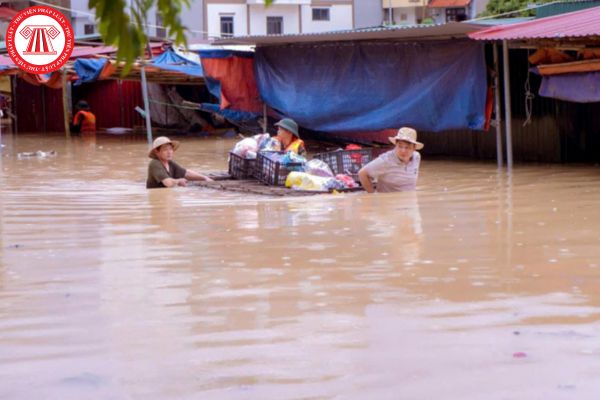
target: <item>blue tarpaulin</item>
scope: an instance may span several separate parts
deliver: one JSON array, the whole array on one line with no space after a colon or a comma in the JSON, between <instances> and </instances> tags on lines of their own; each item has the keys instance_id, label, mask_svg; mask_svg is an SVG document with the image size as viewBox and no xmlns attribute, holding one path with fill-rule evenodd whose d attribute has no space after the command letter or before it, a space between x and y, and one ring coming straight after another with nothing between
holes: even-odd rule
<instances>
[{"instance_id":1,"label":"blue tarpaulin","mask_svg":"<svg viewBox=\"0 0 600 400\"><path fill-rule=\"evenodd\" d=\"M199 77L204 77L203 70L201 65L183 57L171 50L167 50L153 60L152 64L156 67L166 70L180 72L187 75Z\"/></svg>"},{"instance_id":2,"label":"blue tarpaulin","mask_svg":"<svg viewBox=\"0 0 600 400\"><path fill-rule=\"evenodd\" d=\"M216 113L231 121L235 122L239 122L255 120L259 116L255 113L247 112L237 110L229 109L221 109L219 104L209 103L202 103L200 109L204 111Z\"/></svg>"},{"instance_id":3,"label":"blue tarpaulin","mask_svg":"<svg viewBox=\"0 0 600 400\"><path fill-rule=\"evenodd\" d=\"M83 83L92 82L96 81L100 75L107 61L106 59L89 59L81 58L74 61L74 68L78 76L78 80L73 85L79 85Z\"/></svg>"},{"instance_id":4,"label":"blue tarpaulin","mask_svg":"<svg viewBox=\"0 0 600 400\"><path fill-rule=\"evenodd\" d=\"M294 119L303 127L324 132L378 130L408 126L427 131L437 131L466 128L477 130L484 128L486 95L486 69L483 44L465 41L448 42L390 43L361 42L314 45L295 45L257 48L255 57L257 82L262 99L271 107L280 113Z\"/></svg>"},{"instance_id":5,"label":"blue tarpaulin","mask_svg":"<svg viewBox=\"0 0 600 400\"><path fill-rule=\"evenodd\" d=\"M588 73L575 73L547 76L543 76L539 92L540 96L553 98L568 101L580 103L600 102L600 72L590 72Z\"/></svg>"}]
</instances>

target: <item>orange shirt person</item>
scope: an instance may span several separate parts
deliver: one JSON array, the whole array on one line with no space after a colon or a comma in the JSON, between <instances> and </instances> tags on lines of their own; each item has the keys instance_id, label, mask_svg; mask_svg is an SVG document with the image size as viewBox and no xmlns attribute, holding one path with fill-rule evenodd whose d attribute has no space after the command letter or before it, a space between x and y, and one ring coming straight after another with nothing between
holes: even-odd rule
<instances>
[{"instance_id":1,"label":"orange shirt person","mask_svg":"<svg viewBox=\"0 0 600 400\"><path fill-rule=\"evenodd\" d=\"M71 130L73 133L92 134L96 133L96 116L90 111L90 107L88 103L84 100L80 100L76 105L76 109L77 111L75 115L71 126Z\"/></svg>"},{"instance_id":2,"label":"orange shirt person","mask_svg":"<svg viewBox=\"0 0 600 400\"><path fill-rule=\"evenodd\" d=\"M280 142L284 151L292 151L300 155L304 156L306 153L305 144L300 138L298 131L298 126L296 122L289 118L285 118L274 124L279 128L277 134L275 138Z\"/></svg>"}]
</instances>

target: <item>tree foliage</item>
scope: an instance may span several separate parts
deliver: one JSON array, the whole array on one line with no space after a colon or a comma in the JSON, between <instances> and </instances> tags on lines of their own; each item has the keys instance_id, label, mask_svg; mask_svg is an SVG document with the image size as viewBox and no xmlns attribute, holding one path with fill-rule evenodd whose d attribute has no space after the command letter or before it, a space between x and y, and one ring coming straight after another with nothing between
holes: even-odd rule
<instances>
[{"instance_id":1,"label":"tree foliage","mask_svg":"<svg viewBox=\"0 0 600 400\"><path fill-rule=\"evenodd\" d=\"M180 16L183 10L190 7L190 0L133 0L130 7L125 0L89 0L89 8L94 9L98 23L100 33L104 43L118 47L117 58L126 62L125 74L133 63L138 57L142 57L148 40L147 29L148 12L154 5L162 18L162 24L167 32L167 36L177 44L186 45L185 33L186 27L181 23ZM269 6L277 0L265 0L265 5Z\"/></svg>"},{"instance_id":2,"label":"tree foliage","mask_svg":"<svg viewBox=\"0 0 600 400\"><path fill-rule=\"evenodd\" d=\"M501 14L509 13L520 10L525 10L520 12L516 12L505 16L510 17L526 17L534 15L533 9L535 5L547 3L555 0L538 0L534 2L527 0L491 0L487 3L486 10L480 16L493 16Z\"/></svg>"}]
</instances>

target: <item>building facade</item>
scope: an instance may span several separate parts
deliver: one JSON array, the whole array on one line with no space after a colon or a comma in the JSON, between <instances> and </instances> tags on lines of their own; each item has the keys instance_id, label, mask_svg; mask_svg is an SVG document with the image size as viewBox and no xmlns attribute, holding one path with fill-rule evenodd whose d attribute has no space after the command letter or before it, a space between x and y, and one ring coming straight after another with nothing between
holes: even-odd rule
<instances>
[{"instance_id":1,"label":"building facade","mask_svg":"<svg viewBox=\"0 0 600 400\"><path fill-rule=\"evenodd\" d=\"M285 34L309 33L349 29L377 25L381 22L381 9L377 0L278 0L269 7L265 7L264 0L204 0L204 24L209 38L250 35ZM363 6L371 5L376 17L364 12L368 7ZM360 9L355 7L357 2L362 2ZM354 12L358 10L363 12Z\"/></svg>"}]
</instances>

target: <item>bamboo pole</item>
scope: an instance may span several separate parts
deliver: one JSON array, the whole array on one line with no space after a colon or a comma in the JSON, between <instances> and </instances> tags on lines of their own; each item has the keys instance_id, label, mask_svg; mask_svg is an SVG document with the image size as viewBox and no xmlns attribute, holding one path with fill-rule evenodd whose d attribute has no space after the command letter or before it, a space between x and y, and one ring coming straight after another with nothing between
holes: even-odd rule
<instances>
[{"instance_id":1,"label":"bamboo pole","mask_svg":"<svg viewBox=\"0 0 600 400\"><path fill-rule=\"evenodd\" d=\"M145 116L147 135L148 145L151 149L153 139L152 138L152 132L150 111L147 82L145 68L143 65L141 69L142 90L145 112Z\"/></svg>"},{"instance_id":2,"label":"bamboo pole","mask_svg":"<svg viewBox=\"0 0 600 400\"><path fill-rule=\"evenodd\" d=\"M493 48L494 77L495 110L496 146L497 160L497 164L498 168L502 168L503 164L502 137L501 117L500 94L499 64L498 63L498 47L496 43L494 43Z\"/></svg>"},{"instance_id":3,"label":"bamboo pole","mask_svg":"<svg viewBox=\"0 0 600 400\"><path fill-rule=\"evenodd\" d=\"M511 107L510 84L509 54L507 41L503 40L503 57L504 79L505 116L505 126L507 165L508 171L512 170L513 162L512 133L512 120Z\"/></svg>"},{"instance_id":4,"label":"bamboo pole","mask_svg":"<svg viewBox=\"0 0 600 400\"><path fill-rule=\"evenodd\" d=\"M66 138L71 138L70 125L70 121L69 110L70 112L68 91L67 72L66 68L61 68L62 92L63 90L62 96L63 112L65 132Z\"/></svg>"}]
</instances>

